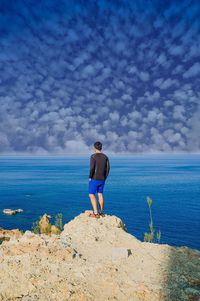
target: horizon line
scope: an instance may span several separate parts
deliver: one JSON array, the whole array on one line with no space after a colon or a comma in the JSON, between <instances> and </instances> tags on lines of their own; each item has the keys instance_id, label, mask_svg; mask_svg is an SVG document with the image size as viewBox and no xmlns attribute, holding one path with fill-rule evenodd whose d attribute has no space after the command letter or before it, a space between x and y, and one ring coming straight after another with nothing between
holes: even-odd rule
<instances>
[{"instance_id":1,"label":"horizon line","mask_svg":"<svg viewBox=\"0 0 200 301\"><path fill-rule=\"evenodd\" d=\"M162 156L167 155L171 156L176 155L200 155L200 152L154 152L136 153L114 153L104 152L108 155L114 157L124 157L129 156L127 157L136 156L148 156L153 155L153 156L157 155ZM93 153L91 152L87 154L86 153L78 154L71 153L65 154L31 154L27 153L17 154L0 154L0 157L84 157L89 156ZM103 150L102 153L104 153Z\"/></svg>"}]
</instances>

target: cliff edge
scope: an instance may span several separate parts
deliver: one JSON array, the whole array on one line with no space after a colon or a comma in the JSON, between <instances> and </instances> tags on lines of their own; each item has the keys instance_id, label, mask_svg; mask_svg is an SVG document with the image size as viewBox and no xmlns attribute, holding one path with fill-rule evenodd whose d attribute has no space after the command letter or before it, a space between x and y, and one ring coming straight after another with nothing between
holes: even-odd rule
<instances>
[{"instance_id":1,"label":"cliff edge","mask_svg":"<svg viewBox=\"0 0 200 301\"><path fill-rule=\"evenodd\" d=\"M104 301L109 300L130 301L176 301L181 300L200 301L200 251L186 247L173 247L166 244L157 244L142 242L127 232L124 223L118 217L107 215L99 219L88 217L88 212L86 211L64 225L64 230L58 235L35 234L27 230L23 235L11 236L9 240L5 240L0 246L0 301L14 300L33 301L37 300L44 301L56 300L63 301L69 300L74 301Z\"/></svg>"}]
</instances>

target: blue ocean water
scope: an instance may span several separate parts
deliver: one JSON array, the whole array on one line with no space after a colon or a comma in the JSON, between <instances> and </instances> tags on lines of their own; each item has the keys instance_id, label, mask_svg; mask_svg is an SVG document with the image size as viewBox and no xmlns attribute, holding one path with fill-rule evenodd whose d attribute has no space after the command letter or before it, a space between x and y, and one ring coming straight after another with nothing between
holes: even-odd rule
<instances>
[{"instance_id":1,"label":"blue ocean water","mask_svg":"<svg viewBox=\"0 0 200 301\"><path fill-rule=\"evenodd\" d=\"M146 199L147 195L153 199L152 210L155 230L161 230L161 243L166 243L176 246L188 246L200 250L200 242L199 238L200 228L200 155L142 155L122 157L110 156L111 167L110 174L106 182L105 191L105 213L117 215L125 222L128 231L139 239L143 241L144 232L148 231L149 221L149 213ZM18 228L23 230L31 229L32 225L42 214L47 213L52 216L52 223L56 213L63 213L63 223L67 222L86 209L91 209L88 193L89 156L81 157L14 157L0 156L0 227L9 229ZM4 215L2 211L5 208L22 208L25 212L10 216Z\"/></svg>"}]
</instances>

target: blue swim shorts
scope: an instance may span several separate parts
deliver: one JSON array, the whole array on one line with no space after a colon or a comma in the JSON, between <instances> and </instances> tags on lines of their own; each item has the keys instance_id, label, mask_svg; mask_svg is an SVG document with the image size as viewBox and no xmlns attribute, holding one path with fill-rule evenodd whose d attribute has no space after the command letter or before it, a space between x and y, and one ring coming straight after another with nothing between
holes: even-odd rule
<instances>
[{"instance_id":1,"label":"blue swim shorts","mask_svg":"<svg viewBox=\"0 0 200 301\"><path fill-rule=\"evenodd\" d=\"M104 186L105 182L105 180L99 180L93 179L89 179L89 194L95 194L96 192L99 193L103 193Z\"/></svg>"}]
</instances>

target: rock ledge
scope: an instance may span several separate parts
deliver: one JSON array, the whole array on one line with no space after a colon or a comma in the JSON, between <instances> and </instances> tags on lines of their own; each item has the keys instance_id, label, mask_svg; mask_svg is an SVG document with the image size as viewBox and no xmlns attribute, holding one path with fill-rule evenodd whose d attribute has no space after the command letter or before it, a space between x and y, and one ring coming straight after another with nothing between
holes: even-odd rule
<instances>
[{"instance_id":1,"label":"rock ledge","mask_svg":"<svg viewBox=\"0 0 200 301\"><path fill-rule=\"evenodd\" d=\"M99 219L88 217L88 210L64 225L64 230L58 235L35 234L29 231L12 238L8 241L4 241L0 246L0 263L1 267L0 280L0 301L12 300L35 301L57 300L62 301L70 300L75 301L101 301L111 300L128 301L132 300L137 301L157 301L200 300L200 251L184 247L173 247L166 244L157 244L142 242L127 232L124 224L119 217L107 215Z\"/></svg>"}]
</instances>

